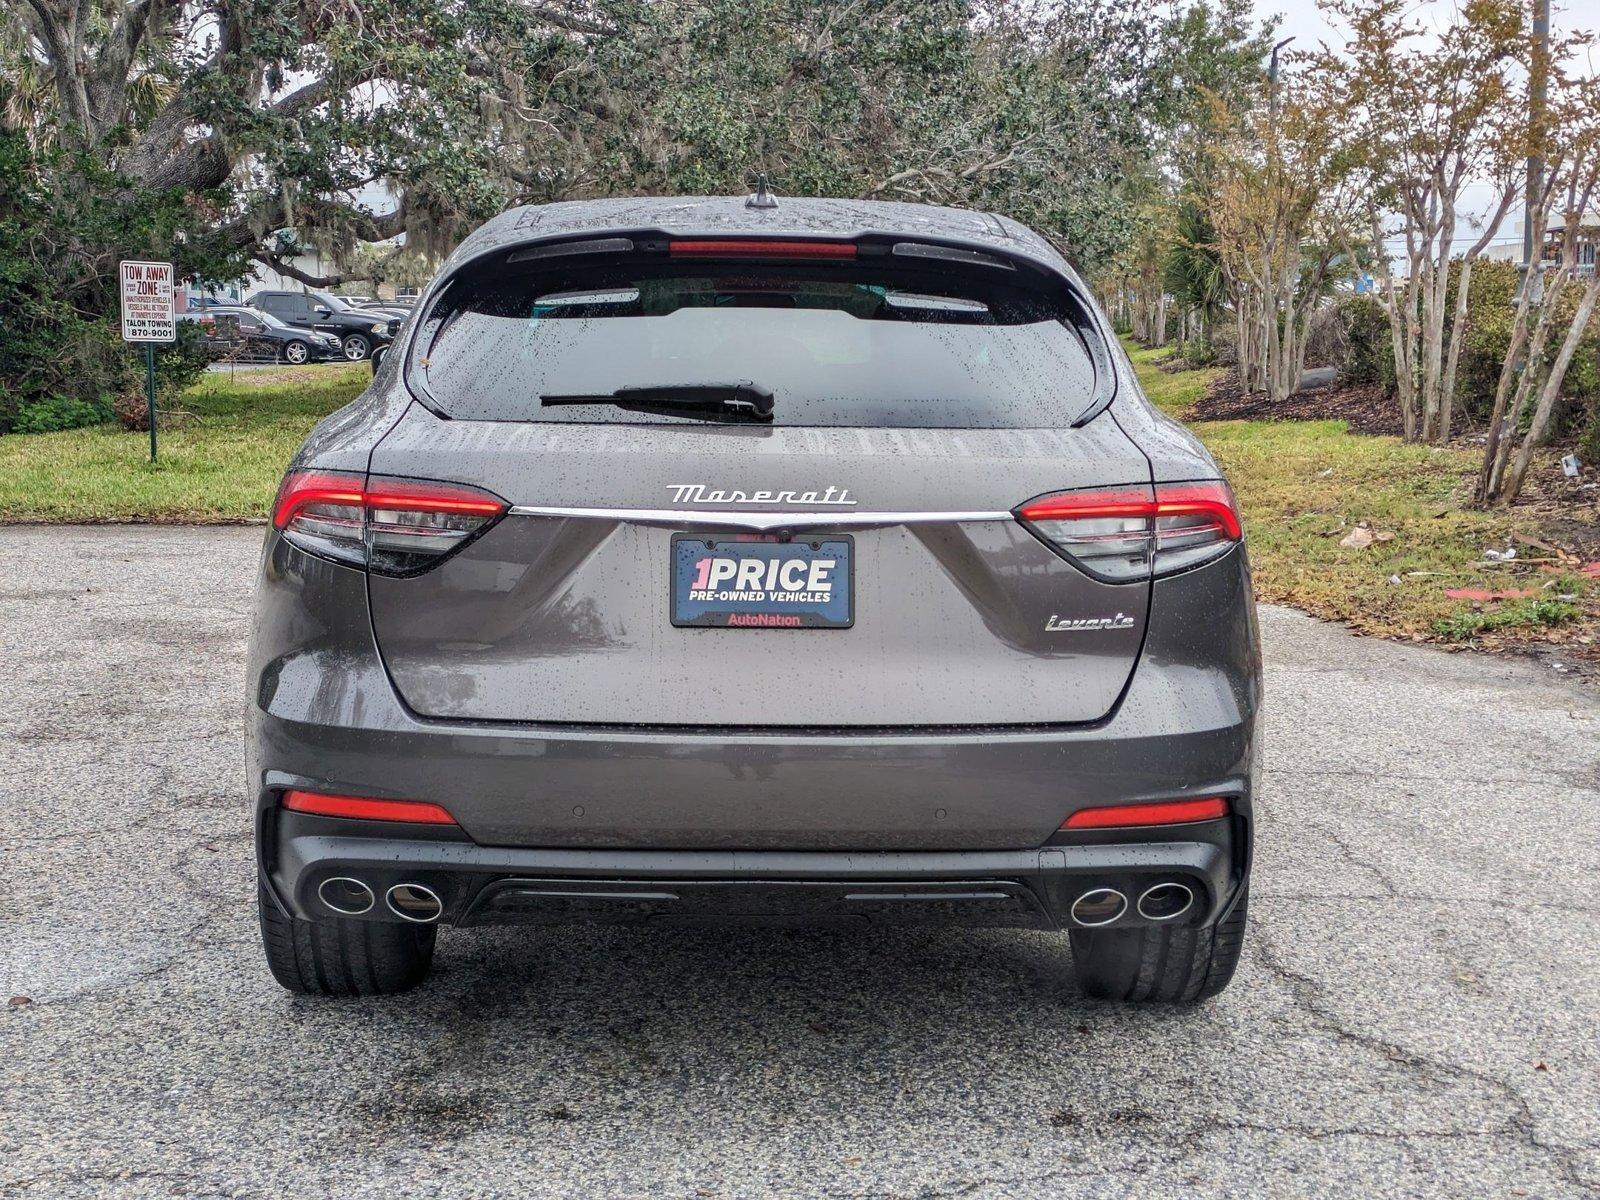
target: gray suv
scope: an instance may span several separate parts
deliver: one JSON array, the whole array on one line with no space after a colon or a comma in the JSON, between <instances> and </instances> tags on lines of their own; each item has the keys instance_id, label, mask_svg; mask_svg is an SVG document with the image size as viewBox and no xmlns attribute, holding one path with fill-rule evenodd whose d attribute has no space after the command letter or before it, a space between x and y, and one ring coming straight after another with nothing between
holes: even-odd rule
<instances>
[{"instance_id":1,"label":"gray suv","mask_svg":"<svg viewBox=\"0 0 1600 1200\"><path fill-rule=\"evenodd\" d=\"M1120 1000L1195 1003L1227 985L1241 952L1251 861L1260 662L1249 572L1234 498L1199 442L1149 405L1087 288L1044 239L1002 216L919 205L761 198L585 201L509 211L469 237L446 264L365 394L315 428L285 474L265 543L250 654L249 743L263 939L272 973L291 991L345 995L399 992L427 976L439 925L628 923L651 927L722 922L998 926L1065 932L1085 991Z\"/></svg>"}]
</instances>

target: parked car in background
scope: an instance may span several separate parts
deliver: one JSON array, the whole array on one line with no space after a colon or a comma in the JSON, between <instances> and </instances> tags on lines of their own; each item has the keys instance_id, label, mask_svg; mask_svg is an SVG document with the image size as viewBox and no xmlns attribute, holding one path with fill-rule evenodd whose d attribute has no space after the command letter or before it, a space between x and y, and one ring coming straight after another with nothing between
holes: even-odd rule
<instances>
[{"instance_id":1,"label":"parked car in background","mask_svg":"<svg viewBox=\"0 0 1600 1200\"><path fill-rule=\"evenodd\" d=\"M203 344L213 357L282 362L296 365L344 358L342 340L337 336L291 326L270 314L241 306L215 307L179 315L179 320L196 323L202 331Z\"/></svg>"},{"instance_id":2,"label":"parked car in background","mask_svg":"<svg viewBox=\"0 0 1600 1200\"><path fill-rule=\"evenodd\" d=\"M371 304L375 298L370 296L362 295L343 294L337 297L353 307L365 307Z\"/></svg>"},{"instance_id":3,"label":"parked car in background","mask_svg":"<svg viewBox=\"0 0 1600 1200\"><path fill-rule=\"evenodd\" d=\"M248 298L250 307L269 313L289 325L339 337L346 360L357 362L367 359L375 346L386 345L392 341L400 325L398 318L359 309L330 294L316 291L262 290Z\"/></svg>"},{"instance_id":4,"label":"parked car in background","mask_svg":"<svg viewBox=\"0 0 1600 1200\"><path fill-rule=\"evenodd\" d=\"M409 309L386 302L374 301L360 306L361 311L380 314L403 321L410 313Z\"/></svg>"}]
</instances>

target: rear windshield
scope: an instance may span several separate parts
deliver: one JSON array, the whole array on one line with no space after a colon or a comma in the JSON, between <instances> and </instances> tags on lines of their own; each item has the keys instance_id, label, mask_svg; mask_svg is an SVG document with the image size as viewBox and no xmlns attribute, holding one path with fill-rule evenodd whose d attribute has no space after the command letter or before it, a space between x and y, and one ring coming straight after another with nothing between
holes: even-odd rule
<instances>
[{"instance_id":1,"label":"rear windshield","mask_svg":"<svg viewBox=\"0 0 1600 1200\"><path fill-rule=\"evenodd\" d=\"M455 419L576 423L685 423L694 417L623 409L602 402L619 389L751 384L771 393L774 425L837 427L1044 428L1069 426L1096 403L1097 370L1088 339L1096 336L1065 286L991 268L905 268L894 262L768 264L629 260L604 266L528 269L504 263L458 275L432 306L415 342L410 377L430 402ZM571 404L572 396L594 397L594 403Z\"/></svg>"}]
</instances>

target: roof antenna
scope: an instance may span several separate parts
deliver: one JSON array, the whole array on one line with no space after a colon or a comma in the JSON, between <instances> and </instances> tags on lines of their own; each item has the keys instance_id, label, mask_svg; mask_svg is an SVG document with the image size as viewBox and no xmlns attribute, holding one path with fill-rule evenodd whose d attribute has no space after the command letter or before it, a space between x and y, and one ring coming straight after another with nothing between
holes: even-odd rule
<instances>
[{"instance_id":1,"label":"roof antenna","mask_svg":"<svg viewBox=\"0 0 1600 1200\"><path fill-rule=\"evenodd\" d=\"M769 191L766 172L758 173L757 184L757 190L746 199L745 204L746 208L771 209L778 207L777 198Z\"/></svg>"}]
</instances>

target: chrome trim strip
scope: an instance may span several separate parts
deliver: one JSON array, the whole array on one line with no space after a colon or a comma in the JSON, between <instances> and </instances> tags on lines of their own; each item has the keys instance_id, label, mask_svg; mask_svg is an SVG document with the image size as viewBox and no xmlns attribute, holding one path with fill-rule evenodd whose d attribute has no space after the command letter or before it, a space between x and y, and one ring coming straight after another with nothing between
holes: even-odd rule
<instances>
[{"instance_id":1,"label":"chrome trim strip","mask_svg":"<svg viewBox=\"0 0 1600 1200\"><path fill-rule=\"evenodd\" d=\"M518 505L508 510L513 515L609 520L624 523L673 528L695 527L763 532L804 528L859 529L889 527L899 525L1013 521L1012 512L953 511L949 512L880 512L876 513L796 512L755 513L700 510L582 508Z\"/></svg>"}]
</instances>

